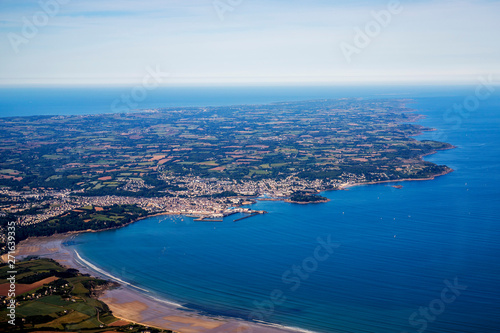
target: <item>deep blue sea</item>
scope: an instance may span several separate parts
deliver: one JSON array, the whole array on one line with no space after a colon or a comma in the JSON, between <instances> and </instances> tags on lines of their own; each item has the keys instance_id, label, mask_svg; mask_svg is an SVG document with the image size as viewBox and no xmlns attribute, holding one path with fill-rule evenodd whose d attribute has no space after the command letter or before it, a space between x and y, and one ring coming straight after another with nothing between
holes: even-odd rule
<instances>
[{"instance_id":1,"label":"deep blue sea","mask_svg":"<svg viewBox=\"0 0 500 333\"><path fill-rule=\"evenodd\" d=\"M344 88L301 88L281 88L224 89L198 88L189 93L187 88L180 89L173 100L145 100L142 106L148 108L155 106L248 104L303 99L350 97L414 98L413 107L426 116L420 123L439 130L421 135L416 139L439 139L458 147L426 157L429 161L450 166L454 172L431 181L404 182L401 190L386 184L353 187L349 190L323 193L332 200L324 204L303 206L279 202L262 201L252 207L270 212L234 223L231 216L222 223L198 223L187 217L153 217L118 230L79 235L75 248L82 257L115 276L149 291L153 294L211 314L248 318L320 332L500 332L500 86L492 96L474 104L474 87L413 87ZM48 101L44 91L29 92L0 90L1 100L2 115L96 113L108 111L98 108L109 104L111 90L97 92L93 101L85 97L94 95L88 90L56 94L52 91L53 102ZM15 94L29 94L32 102L15 102ZM472 111L450 112L454 104L462 106L465 102ZM4 110L10 104L18 105L12 109ZM321 241L335 245L321 246Z\"/></svg>"}]
</instances>

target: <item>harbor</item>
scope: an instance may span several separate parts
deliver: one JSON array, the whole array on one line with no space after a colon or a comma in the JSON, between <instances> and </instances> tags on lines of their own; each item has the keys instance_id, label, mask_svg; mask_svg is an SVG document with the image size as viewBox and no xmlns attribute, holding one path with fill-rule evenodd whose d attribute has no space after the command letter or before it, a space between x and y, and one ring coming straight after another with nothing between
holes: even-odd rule
<instances>
[{"instance_id":1,"label":"harbor","mask_svg":"<svg viewBox=\"0 0 500 333\"><path fill-rule=\"evenodd\" d=\"M228 217L237 214L247 214L244 216L233 220L233 222L237 222L254 216L263 214L267 214L267 211L261 210L254 210L247 208L233 208L224 211L223 213L219 213L207 215L189 215L188 217L196 218L193 220L196 222L223 222L225 217Z\"/></svg>"}]
</instances>

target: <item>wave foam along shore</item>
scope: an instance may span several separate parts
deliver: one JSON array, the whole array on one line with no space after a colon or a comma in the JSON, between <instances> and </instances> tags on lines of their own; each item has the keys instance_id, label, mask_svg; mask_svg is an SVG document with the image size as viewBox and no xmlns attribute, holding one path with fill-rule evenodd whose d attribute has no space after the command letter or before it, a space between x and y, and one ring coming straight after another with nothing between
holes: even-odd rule
<instances>
[{"instance_id":1,"label":"wave foam along shore","mask_svg":"<svg viewBox=\"0 0 500 333\"><path fill-rule=\"evenodd\" d=\"M81 273L93 275L103 278L109 278L123 284L120 288L106 291L98 298L109 306L115 317L128 321L151 327L171 330L181 333L210 333L214 332L227 333L239 332L244 333L270 333L293 332L316 333L294 327L287 327L271 323L258 323L232 318L205 316L190 310L174 302L153 297L149 291L122 280L101 269L83 258L76 250L70 249L63 244L76 235L72 234L64 234L45 237L38 237L27 239L19 243L17 247L18 260L32 256L46 257L55 260L66 267L78 269Z\"/></svg>"},{"instance_id":2,"label":"wave foam along shore","mask_svg":"<svg viewBox=\"0 0 500 333\"><path fill-rule=\"evenodd\" d=\"M75 250L74 251L75 254L78 259L82 263L88 267L102 274L107 277L120 283L140 290L149 293L149 290L136 286L110 274L89 262L81 257L79 253ZM177 304L173 303L171 304L174 305L181 307L182 306Z\"/></svg>"}]
</instances>

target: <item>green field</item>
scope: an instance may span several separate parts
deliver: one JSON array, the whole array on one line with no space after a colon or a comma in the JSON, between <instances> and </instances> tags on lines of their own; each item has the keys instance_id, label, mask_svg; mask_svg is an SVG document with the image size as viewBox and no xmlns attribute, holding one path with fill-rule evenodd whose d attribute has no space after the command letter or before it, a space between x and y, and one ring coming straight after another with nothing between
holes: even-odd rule
<instances>
[{"instance_id":1,"label":"green field","mask_svg":"<svg viewBox=\"0 0 500 333\"><path fill-rule=\"evenodd\" d=\"M156 113L105 114L88 117L29 117L0 119L0 175L0 184L18 190L30 188L47 188L79 190L90 196L118 195L148 197L168 194L177 195L170 185L179 185L162 181L162 176L169 175L236 180L280 179L292 176L308 180L324 180L323 175L332 175L327 180L342 181L351 176L360 177L366 182L428 177L449 170L445 167L422 160L421 156L443 149L452 148L449 144L429 140L417 141L412 137L425 130L422 126L410 123L420 119L407 105L408 100L374 100L340 99L301 102L223 107L204 107L159 109ZM139 177L146 185L125 186ZM251 172L258 166L270 172ZM21 179L12 179L11 175L22 175ZM219 170L208 170L223 165ZM334 169L342 172L331 173Z\"/></svg>"},{"instance_id":2,"label":"green field","mask_svg":"<svg viewBox=\"0 0 500 333\"><path fill-rule=\"evenodd\" d=\"M18 278L22 276L34 283L44 278L48 275L58 277L58 279L36 290L32 290L22 295L17 295L16 300L19 304L16 309L16 321L14 326L8 323L7 309L0 310L0 331L14 332L55 331L97 333L109 331L125 331L135 333L146 331L145 327L138 325L127 325L123 327L108 327L108 325L119 320L113 316L107 305L92 296L96 289L110 286L109 282L82 275L75 270L67 270L55 262L49 259L37 259L16 263L16 269L19 273ZM0 277L5 278L9 269L8 265L1 265L0 270ZM164 330L147 329L152 332L172 332Z\"/></svg>"},{"instance_id":3,"label":"green field","mask_svg":"<svg viewBox=\"0 0 500 333\"><path fill-rule=\"evenodd\" d=\"M61 311L61 308L53 305L48 304L42 301L30 301L25 303L17 309L17 314L22 317L26 317L38 315L48 315L55 314Z\"/></svg>"}]
</instances>

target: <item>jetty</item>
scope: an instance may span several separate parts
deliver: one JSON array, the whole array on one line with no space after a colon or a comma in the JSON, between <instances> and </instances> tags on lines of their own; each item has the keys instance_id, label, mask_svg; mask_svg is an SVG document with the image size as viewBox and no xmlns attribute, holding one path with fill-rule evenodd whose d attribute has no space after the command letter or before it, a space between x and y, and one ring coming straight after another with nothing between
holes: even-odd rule
<instances>
[{"instance_id":1,"label":"jetty","mask_svg":"<svg viewBox=\"0 0 500 333\"><path fill-rule=\"evenodd\" d=\"M204 217L201 217L194 220L196 222L223 222L223 219L212 219Z\"/></svg>"},{"instance_id":2,"label":"jetty","mask_svg":"<svg viewBox=\"0 0 500 333\"><path fill-rule=\"evenodd\" d=\"M237 222L242 220L255 216L260 214L256 213L253 213L253 214L246 216L233 220L233 222Z\"/></svg>"},{"instance_id":3,"label":"jetty","mask_svg":"<svg viewBox=\"0 0 500 333\"><path fill-rule=\"evenodd\" d=\"M250 215L244 216L240 218L233 220L233 222L237 222L254 216L263 214L267 214L267 212L265 211L253 211L253 209L250 213Z\"/></svg>"},{"instance_id":4,"label":"jetty","mask_svg":"<svg viewBox=\"0 0 500 333\"><path fill-rule=\"evenodd\" d=\"M238 218L232 221L235 222L239 221L258 215L263 214L267 214L267 211L261 210L252 210L248 208L235 208L233 209L229 209L221 213L210 214L202 215L198 215L190 214L188 217L196 218L193 220L196 222L223 222L223 218L239 213L248 214L248 215Z\"/></svg>"}]
</instances>

